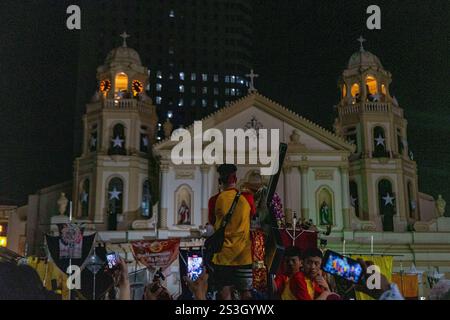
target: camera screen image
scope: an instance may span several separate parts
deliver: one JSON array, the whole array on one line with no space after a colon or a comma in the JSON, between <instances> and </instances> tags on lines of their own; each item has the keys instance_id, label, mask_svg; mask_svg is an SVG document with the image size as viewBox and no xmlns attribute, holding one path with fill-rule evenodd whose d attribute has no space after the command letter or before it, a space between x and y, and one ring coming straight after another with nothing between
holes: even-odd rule
<instances>
[{"instance_id":1,"label":"camera screen image","mask_svg":"<svg viewBox=\"0 0 450 320\"><path fill-rule=\"evenodd\" d=\"M202 274L203 270L203 265L202 267L203 259L203 258L199 256L195 255L188 257L188 277L192 280L194 281L198 279L198 277Z\"/></svg>"},{"instance_id":2,"label":"camera screen image","mask_svg":"<svg viewBox=\"0 0 450 320\"><path fill-rule=\"evenodd\" d=\"M337 254L330 253L328 257L323 266L323 270L328 273L339 276L348 280L352 282L357 283L361 280L361 277L363 270L360 264L357 262Z\"/></svg>"},{"instance_id":3,"label":"camera screen image","mask_svg":"<svg viewBox=\"0 0 450 320\"><path fill-rule=\"evenodd\" d=\"M114 253L110 254L108 254L107 257L108 268L111 269L112 269L117 266L118 262L118 259L116 254Z\"/></svg>"}]
</instances>

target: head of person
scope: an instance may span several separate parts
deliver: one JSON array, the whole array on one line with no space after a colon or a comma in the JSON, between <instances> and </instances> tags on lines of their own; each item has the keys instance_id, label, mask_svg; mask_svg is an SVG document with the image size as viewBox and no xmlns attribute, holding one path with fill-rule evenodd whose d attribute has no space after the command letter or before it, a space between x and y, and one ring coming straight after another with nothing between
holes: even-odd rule
<instances>
[{"instance_id":1,"label":"head of person","mask_svg":"<svg viewBox=\"0 0 450 320\"><path fill-rule=\"evenodd\" d=\"M19 265L9 262L0 262L0 300L39 300L56 299L57 297L53 295L44 288L41 279L34 269L26 265Z\"/></svg>"},{"instance_id":2,"label":"head of person","mask_svg":"<svg viewBox=\"0 0 450 320\"><path fill-rule=\"evenodd\" d=\"M284 261L286 273L289 275L293 275L300 271L301 271L302 266L302 262L301 251L296 247L289 247L285 249L284 257Z\"/></svg>"},{"instance_id":3,"label":"head of person","mask_svg":"<svg viewBox=\"0 0 450 320\"><path fill-rule=\"evenodd\" d=\"M219 174L219 184L223 186L225 189L230 187L234 187L236 185L237 179L236 173L238 168L234 165L230 164L224 164L219 166L217 170Z\"/></svg>"},{"instance_id":4,"label":"head of person","mask_svg":"<svg viewBox=\"0 0 450 320\"><path fill-rule=\"evenodd\" d=\"M321 250L317 248L309 248L305 253L303 257L303 270L305 274L308 278L313 279L317 277L320 273L323 256L323 255Z\"/></svg>"},{"instance_id":5,"label":"head of person","mask_svg":"<svg viewBox=\"0 0 450 320\"><path fill-rule=\"evenodd\" d=\"M254 193L256 193L260 188L264 186L264 182L262 177L260 173L256 171L250 174L248 178L248 181L245 182L244 187L245 187Z\"/></svg>"}]
</instances>

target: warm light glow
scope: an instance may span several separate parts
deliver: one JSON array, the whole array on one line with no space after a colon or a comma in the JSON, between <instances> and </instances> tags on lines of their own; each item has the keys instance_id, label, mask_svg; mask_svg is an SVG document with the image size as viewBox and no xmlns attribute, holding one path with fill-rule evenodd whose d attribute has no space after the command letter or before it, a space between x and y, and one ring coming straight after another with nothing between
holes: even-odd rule
<instances>
[{"instance_id":1,"label":"warm light glow","mask_svg":"<svg viewBox=\"0 0 450 320\"><path fill-rule=\"evenodd\" d=\"M375 78L371 76L368 76L366 80L366 84L368 88L368 94L374 95L378 93L378 91L377 82Z\"/></svg>"},{"instance_id":2,"label":"warm light glow","mask_svg":"<svg viewBox=\"0 0 450 320\"><path fill-rule=\"evenodd\" d=\"M0 237L0 247L7 247L7 238L5 237Z\"/></svg>"},{"instance_id":3,"label":"warm light glow","mask_svg":"<svg viewBox=\"0 0 450 320\"><path fill-rule=\"evenodd\" d=\"M342 95L344 99L347 95L347 87L345 83L342 88Z\"/></svg>"},{"instance_id":4,"label":"warm light glow","mask_svg":"<svg viewBox=\"0 0 450 320\"><path fill-rule=\"evenodd\" d=\"M3 225L0 225L0 233L4 232L3 231Z\"/></svg>"},{"instance_id":5,"label":"warm light glow","mask_svg":"<svg viewBox=\"0 0 450 320\"><path fill-rule=\"evenodd\" d=\"M360 89L358 84L356 83L352 85L351 91L352 97L354 97L358 94L360 93Z\"/></svg>"},{"instance_id":6,"label":"warm light glow","mask_svg":"<svg viewBox=\"0 0 450 320\"><path fill-rule=\"evenodd\" d=\"M387 92L386 87L383 83L381 87L382 94L386 96L387 94Z\"/></svg>"},{"instance_id":7,"label":"warm light glow","mask_svg":"<svg viewBox=\"0 0 450 320\"><path fill-rule=\"evenodd\" d=\"M116 75L115 82L115 93L122 91L127 91L128 89L128 76L124 73L120 73Z\"/></svg>"}]
</instances>

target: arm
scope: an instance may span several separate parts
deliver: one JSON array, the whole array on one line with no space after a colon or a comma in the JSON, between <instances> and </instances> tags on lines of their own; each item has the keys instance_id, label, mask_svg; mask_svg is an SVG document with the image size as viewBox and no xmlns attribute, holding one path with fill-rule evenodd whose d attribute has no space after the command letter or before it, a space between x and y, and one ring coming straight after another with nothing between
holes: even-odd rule
<instances>
[{"instance_id":1,"label":"arm","mask_svg":"<svg viewBox=\"0 0 450 320\"><path fill-rule=\"evenodd\" d=\"M119 296L119 300L131 300L131 290L129 280L127 263L121 258L119 263L119 267L118 286L120 291Z\"/></svg>"}]
</instances>

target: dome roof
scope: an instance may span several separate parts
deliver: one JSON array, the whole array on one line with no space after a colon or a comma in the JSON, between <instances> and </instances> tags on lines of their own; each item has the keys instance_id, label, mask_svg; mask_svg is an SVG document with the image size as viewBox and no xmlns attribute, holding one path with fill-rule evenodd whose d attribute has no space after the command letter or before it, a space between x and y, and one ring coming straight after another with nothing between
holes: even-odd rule
<instances>
[{"instance_id":1,"label":"dome roof","mask_svg":"<svg viewBox=\"0 0 450 320\"><path fill-rule=\"evenodd\" d=\"M110 51L105 61L106 64L109 64L113 62L118 63L130 64L134 64L141 65L141 60L139 55L136 50L133 49L125 46L121 46L114 49Z\"/></svg>"},{"instance_id":2,"label":"dome roof","mask_svg":"<svg viewBox=\"0 0 450 320\"><path fill-rule=\"evenodd\" d=\"M353 54L350 59L348 65L348 69L352 69L353 68L362 66L369 67L369 66L374 67L378 67L383 68L381 62L378 57L368 51L362 50Z\"/></svg>"}]
</instances>

